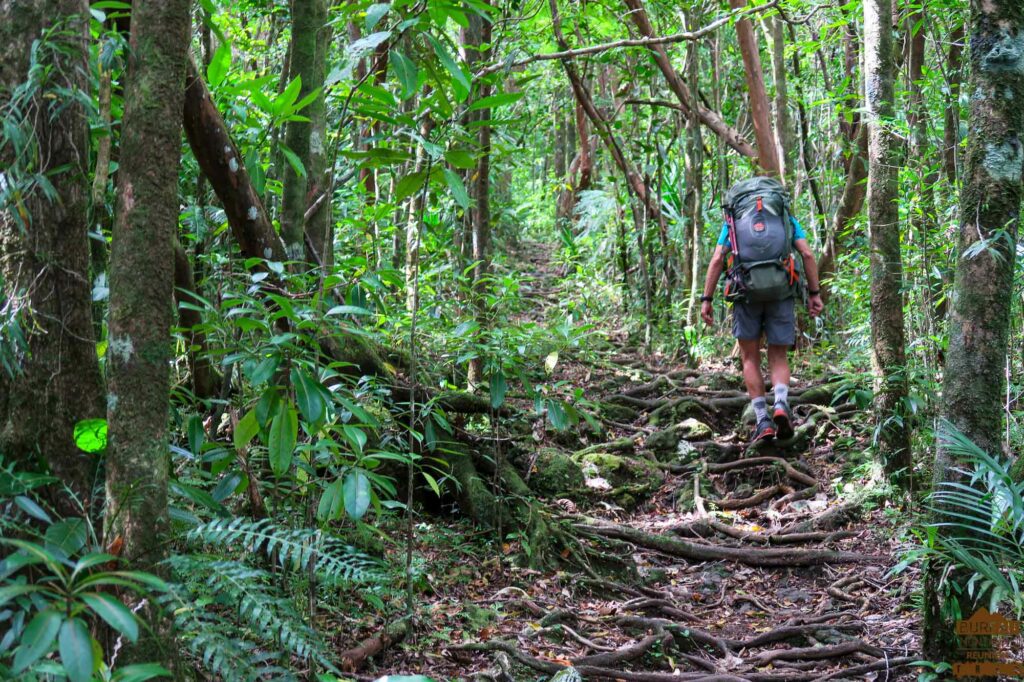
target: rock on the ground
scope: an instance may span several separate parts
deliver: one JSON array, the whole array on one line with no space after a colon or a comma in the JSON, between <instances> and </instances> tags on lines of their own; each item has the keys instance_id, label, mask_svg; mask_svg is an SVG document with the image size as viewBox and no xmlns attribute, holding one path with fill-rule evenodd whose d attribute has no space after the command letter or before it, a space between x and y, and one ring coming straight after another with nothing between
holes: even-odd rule
<instances>
[{"instance_id":1,"label":"rock on the ground","mask_svg":"<svg viewBox=\"0 0 1024 682\"><path fill-rule=\"evenodd\" d=\"M641 458L627 457L605 452L582 451L574 456L581 467L586 480L587 487L602 492L624 508L631 508L654 492L662 483L664 479L663 473L651 463Z\"/></svg>"},{"instance_id":2,"label":"rock on the ground","mask_svg":"<svg viewBox=\"0 0 1024 682\"><path fill-rule=\"evenodd\" d=\"M542 495L550 497L570 497L585 487L585 478L583 468L567 454L555 448L542 448L537 455L535 463L535 469L531 474L529 483L531 488Z\"/></svg>"},{"instance_id":3,"label":"rock on the ground","mask_svg":"<svg viewBox=\"0 0 1024 682\"><path fill-rule=\"evenodd\" d=\"M710 439L713 434L711 427L695 418L690 417L668 428L654 432L646 438L645 446L662 459L667 455L671 458L688 453L692 449L684 447L680 450L679 445L681 441Z\"/></svg>"},{"instance_id":4,"label":"rock on the ground","mask_svg":"<svg viewBox=\"0 0 1024 682\"><path fill-rule=\"evenodd\" d=\"M549 682L583 682L583 679L579 672L573 667L568 667L560 671L550 678Z\"/></svg>"}]
</instances>

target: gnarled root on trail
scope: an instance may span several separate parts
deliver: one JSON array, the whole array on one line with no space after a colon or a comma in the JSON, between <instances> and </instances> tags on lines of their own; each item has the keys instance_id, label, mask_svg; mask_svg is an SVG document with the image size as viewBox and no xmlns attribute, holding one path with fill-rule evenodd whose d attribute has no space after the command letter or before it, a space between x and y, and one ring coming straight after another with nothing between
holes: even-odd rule
<instances>
[{"instance_id":1,"label":"gnarled root on trail","mask_svg":"<svg viewBox=\"0 0 1024 682\"><path fill-rule=\"evenodd\" d=\"M357 671L364 665L366 661L406 638L411 630L409 620L403 619L389 624L378 634L364 640L357 646L341 653L340 658L342 671L351 673Z\"/></svg>"},{"instance_id":2,"label":"gnarled root on trail","mask_svg":"<svg viewBox=\"0 0 1024 682\"><path fill-rule=\"evenodd\" d=\"M574 524L574 528L584 535L608 537L624 540L635 545L692 561L726 560L753 566L772 566L776 567L820 565L834 563L854 563L872 561L875 557L868 555L834 550L787 548L728 547L687 541L641 531L631 527L600 520L583 517L580 523Z\"/></svg>"}]
</instances>

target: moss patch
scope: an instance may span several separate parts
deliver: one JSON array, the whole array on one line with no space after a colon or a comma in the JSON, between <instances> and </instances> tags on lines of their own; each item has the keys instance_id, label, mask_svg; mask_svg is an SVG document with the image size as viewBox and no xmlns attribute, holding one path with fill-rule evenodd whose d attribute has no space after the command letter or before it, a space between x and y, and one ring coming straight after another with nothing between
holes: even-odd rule
<instances>
[{"instance_id":1,"label":"moss patch","mask_svg":"<svg viewBox=\"0 0 1024 682\"><path fill-rule=\"evenodd\" d=\"M584 487L585 479L583 471L579 464L568 455L554 448L542 448L536 457L535 467L530 479L531 488L540 494L551 497L563 496L578 491Z\"/></svg>"}]
</instances>

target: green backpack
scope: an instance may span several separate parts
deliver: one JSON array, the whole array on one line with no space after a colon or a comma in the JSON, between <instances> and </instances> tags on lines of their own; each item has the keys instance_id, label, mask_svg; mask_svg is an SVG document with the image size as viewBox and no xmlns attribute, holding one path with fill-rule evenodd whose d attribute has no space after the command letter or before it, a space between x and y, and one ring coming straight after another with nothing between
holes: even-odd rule
<instances>
[{"instance_id":1,"label":"green backpack","mask_svg":"<svg viewBox=\"0 0 1024 682\"><path fill-rule=\"evenodd\" d=\"M726 272L725 299L732 302L761 302L785 300L796 295L800 280L797 259L793 255L794 227L790 219L790 202L788 194L780 182L774 178L758 176L739 182L727 192L723 205L731 249Z\"/></svg>"}]
</instances>

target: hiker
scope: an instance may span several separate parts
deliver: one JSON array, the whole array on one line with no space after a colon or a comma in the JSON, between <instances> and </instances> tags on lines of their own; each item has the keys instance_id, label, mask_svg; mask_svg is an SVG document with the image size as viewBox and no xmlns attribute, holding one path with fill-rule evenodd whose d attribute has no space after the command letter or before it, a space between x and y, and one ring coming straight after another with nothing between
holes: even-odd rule
<instances>
[{"instance_id":1,"label":"hiker","mask_svg":"<svg viewBox=\"0 0 1024 682\"><path fill-rule=\"evenodd\" d=\"M714 292L721 274L726 271L725 298L733 307L732 331L740 349L745 383L755 413L754 442L775 438L785 440L794 436L793 417L788 400L790 374L787 353L795 341L795 301L803 288L801 270L806 278L807 307L811 317L817 317L823 309L816 263L801 225L790 213L789 198L781 183L772 178L756 177L738 183L726 194L724 205L725 221L708 269L702 298L701 317L709 325L713 325L712 304ZM774 391L772 414L768 413L761 367L761 336L766 337L769 368ZM794 251L801 256L802 266L794 256Z\"/></svg>"}]
</instances>

